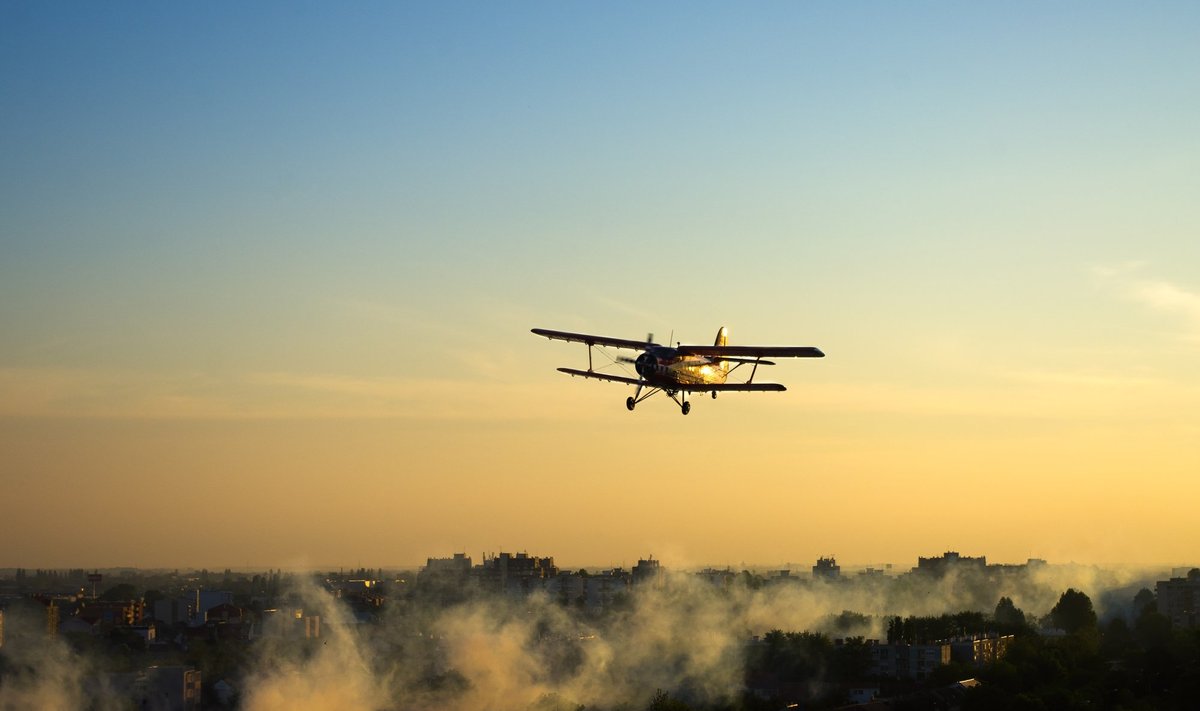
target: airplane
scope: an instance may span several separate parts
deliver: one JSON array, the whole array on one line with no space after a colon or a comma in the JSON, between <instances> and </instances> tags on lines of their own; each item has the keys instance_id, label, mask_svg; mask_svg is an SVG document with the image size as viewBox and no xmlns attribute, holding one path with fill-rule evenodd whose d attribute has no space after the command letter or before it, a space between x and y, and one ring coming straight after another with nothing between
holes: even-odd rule
<instances>
[{"instance_id":1,"label":"airplane","mask_svg":"<svg viewBox=\"0 0 1200 711\"><path fill-rule=\"evenodd\" d=\"M556 370L570 375L635 385L635 394L626 399L626 409L633 411L636 405L661 391L679 405L683 415L689 414L692 405L687 399L687 394L709 392L714 400L718 392L735 391L785 391L785 386L775 383L754 383L753 379L760 365L775 365L763 357L824 357L824 353L817 347L773 346L728 346L728 330L721 326L712 346L678 344L674 347L654 343L652 334L642 341L535 328L530 332L549 339L585 343L588 347L588 370L561 367ZM598 346L644 351L635 358L620 356L617 361L633 364L639 377L635 378L599 372L593 369L592 349ZM743 383L726 383L727 375L744 365L752 365L750 377Z\"/></svg>"}]
</instances>

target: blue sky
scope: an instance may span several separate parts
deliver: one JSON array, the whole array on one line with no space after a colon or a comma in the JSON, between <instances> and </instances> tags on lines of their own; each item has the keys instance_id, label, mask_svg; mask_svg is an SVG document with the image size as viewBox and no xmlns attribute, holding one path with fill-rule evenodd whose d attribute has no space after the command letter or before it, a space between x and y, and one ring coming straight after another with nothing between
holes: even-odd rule
<instances>
[{"instance_id":1,"label":"blue sky","mask_svg":"<svg viewBox=\"0 0 1200 711\"><path fill-rule=\"evenodd\" d=\"M517 4L445 3L188 5L7 3L0 16L0 368L9 424L63 420L405 417L435 414L470 437L513 425L509 418L578 417L586 426L631 427L619 388L561 379L551 367L577 364L583 353L529 336L531 326L704 342L724 323L737 341L820 345L829 359L779 369L791 400L750 398L706 407L735 438L803 431L863 451L923 451L950 436L966 452L1013 451L1005 431L1051 440L1097 413L1129 412L1130 460L1191 462L1198 385L1194 365L1200 333L1200 131L1199 9L1191 3L1009 3ZM1078 457L1118 425L1103 428L1043 454L1048 462ZM581 431L553 437L565 457L590 448ZM646 416L665 437L688 438L686 423ZM514 446L500 470L529 471L530 451ZM625 454L650 457L659 445L643 430ZM521 436L534 449L547 435L528 423ZM678 544L703 556L707 543L695 535ZM10 428L13 462L29 454ZM363 482L395 474L380 464ZM933 468L950 478L954 459ZM830 459L830 476L851 465Z\"/></svg>"}]
</instances>

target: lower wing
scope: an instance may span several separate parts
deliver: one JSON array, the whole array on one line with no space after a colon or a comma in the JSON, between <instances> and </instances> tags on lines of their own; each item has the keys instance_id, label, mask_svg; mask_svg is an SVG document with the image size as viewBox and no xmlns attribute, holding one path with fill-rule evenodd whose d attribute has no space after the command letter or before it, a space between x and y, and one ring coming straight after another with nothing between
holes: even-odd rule
<instances>
[{"instance_id":1,"label":"lower wing","mask_svg":"<svg viewBox=\"0 0 1200 711\"><path fill-rule=\"evenodd\" d=\"M772 391L777 392L786 390L785 385L774 383L679 384L667 387L633 378L570 368L561 367L556 370L570 375L635 385L645 385L678 391L695 392L727 392L731 391L760 392Z\"/></svg>"},{"instance_id":2,"label":"lower wing","mask_svg":"<svg viewBox=\"0 0 1200 711\"><path fill-rule=\"evenodd\" d=\"M561 367L557 371L574 376L619 382L629 384L637 385L643 383L639 379L622 376L613 375L592 371L580 370L571 368Z\"/></svg>"}]
</instances>

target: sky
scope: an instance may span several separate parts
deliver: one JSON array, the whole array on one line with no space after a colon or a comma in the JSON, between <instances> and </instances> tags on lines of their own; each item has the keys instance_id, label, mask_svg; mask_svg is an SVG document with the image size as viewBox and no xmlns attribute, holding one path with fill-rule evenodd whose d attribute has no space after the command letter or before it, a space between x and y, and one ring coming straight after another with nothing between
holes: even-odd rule
<instances>
[{"instance_id":1,"label":"sky","mask_svg":"<svg viewBox=\"0 0 1200 711\"><path fill-rule=\"evenodd\" d=\"M568 566L626 566L651 555L670 565L811 565L818 555L836 555L842 565L899 564L952 549L997 560L1194 566L1200 526L1200 72L1200 8L1193 3L506 3L15 3L0 10L0 567L258 567L411 565L457 552L529 551ZM735 344L816 345L827 358L782 362L765 374L789 390L698 399L687 418L662 397L625 411L626 386L564 377L555 366L586 367L586 347L536 338L533 327L706 344L724 324Z\"/></svg>"}]
</instances>

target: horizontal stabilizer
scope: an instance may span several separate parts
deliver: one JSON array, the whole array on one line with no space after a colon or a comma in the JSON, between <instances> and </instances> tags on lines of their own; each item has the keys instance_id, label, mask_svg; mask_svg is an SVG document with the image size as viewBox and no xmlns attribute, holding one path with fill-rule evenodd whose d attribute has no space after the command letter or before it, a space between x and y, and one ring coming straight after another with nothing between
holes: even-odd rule
<instances>
[{"instance_id":1,"label":"horizontal stabilizer","mask_svg":"<svg viewBox=\"0 0 1200 711\"><path fill-rule=\"evenodd\" d=\"M721 358L722 362L731 363L770 366L777 365L773 361L750 358L742 358L730 357L728 358Z\"/></svg>"}]
</instances>

